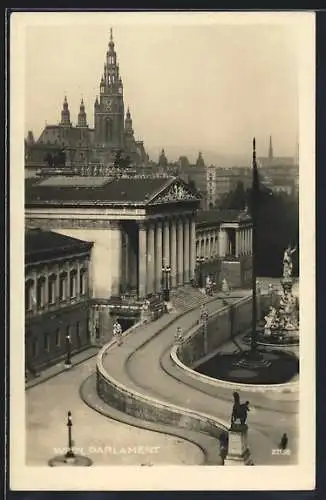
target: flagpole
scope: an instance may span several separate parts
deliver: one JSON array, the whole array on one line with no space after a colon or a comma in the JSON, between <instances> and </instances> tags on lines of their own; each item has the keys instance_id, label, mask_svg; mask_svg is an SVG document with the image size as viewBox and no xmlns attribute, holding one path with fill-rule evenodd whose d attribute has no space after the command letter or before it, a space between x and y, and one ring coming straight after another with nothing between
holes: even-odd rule
<instances>
[{"instance_id":1,"label":"flagpole","mask_svg":"<svg viewBox=\"0 0 326 500\"><path fill-rule=\"evenodd\" d=\"M258 190L259 186L258 182L258 172L256 158L256 142L254 137L253 139L253 146L252 169L252 202L251 206L252 228L252 320L251 343L251 350L253 353L256 352L257 344L257 212Z\"/></svg>"}]
</instances>

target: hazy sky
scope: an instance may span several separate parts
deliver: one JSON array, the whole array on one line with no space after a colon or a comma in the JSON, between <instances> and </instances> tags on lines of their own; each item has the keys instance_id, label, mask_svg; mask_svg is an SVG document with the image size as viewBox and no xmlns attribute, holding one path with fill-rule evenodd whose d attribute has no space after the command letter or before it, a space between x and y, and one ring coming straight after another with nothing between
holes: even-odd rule
<instances>
[{"instance_id":1,"label":"hazy sky","mask_svg":"<svg viewBox=\"0 0 326 500\"><path fill-rule=\"evenodd\" d=\"M104 14L98 26L89 16L89 23L74 21L73 14L68 24L55 26L29 26L26 31L25 131L30 130L38 137L45 124L59 123L63 99L67 94L72 122L76 123L80 100L83 95L89 124L93 126L94 99L99 93L99 85L105 60L111 25L124 86L125 107L130 106L136 138L143 140L151 158L156 159L160 149L164 147L169 158L173 159L185 153L192 161L200 149L208 162L213 161L215 155L250 155L252 137L256 136L259 156L267 154L269 135L273 135L274 153L283 156L294 156L298 132L298 118L297 27L272 24L258 25L253 17L250 25L215 24L203 25L197 24L195 15L191 25L161 23L129 25L117 21L113 14Z\"/></svg>"}]
</instances>

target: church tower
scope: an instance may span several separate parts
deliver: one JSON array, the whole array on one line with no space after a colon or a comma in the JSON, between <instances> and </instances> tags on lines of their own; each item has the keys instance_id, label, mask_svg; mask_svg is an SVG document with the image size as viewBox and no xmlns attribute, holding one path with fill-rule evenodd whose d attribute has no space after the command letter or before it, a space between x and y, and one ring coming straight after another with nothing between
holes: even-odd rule
<instances>
[{"instance_id":1,"label":"church tower","mask_svg":"<svg viewBox=\"0 0 326 500\"><path fill-rule=\"evenodd\" d=\"M80 111L78 115L78 122L77 126L80 128L84 128L88 127L87 120L87 118L85 110L85 106L82 98L80 106Z\"/></svg>"},{"instance_id":2,"label":"church tower","mask_svg":"<svg viewBox=\"0 0 326 500\"><path fill-rule=\"evenodd\" d=\"M96 99L94 107L95 143L98 146L106 149L123 148L124 136L124 113L123 90L123 86L119 71L119 66L117 62L117 57L111 28L110 35L110 40L106 56L106 61L104 65L104 69L100 84L100 100Z\"/></svg>"},{"instance_id":3,"label":"church tower","mask_svg":"<svg viewBox=\"0 0 326 500\"><path fill-rule=\"evenodd\" d=\"M60 125L66 127L71 127L72 125L70 119L70 113L67 100L67 98L65 95L63 106L63 108L61 112L61 120Z\"/></svg>"}]
</instances>

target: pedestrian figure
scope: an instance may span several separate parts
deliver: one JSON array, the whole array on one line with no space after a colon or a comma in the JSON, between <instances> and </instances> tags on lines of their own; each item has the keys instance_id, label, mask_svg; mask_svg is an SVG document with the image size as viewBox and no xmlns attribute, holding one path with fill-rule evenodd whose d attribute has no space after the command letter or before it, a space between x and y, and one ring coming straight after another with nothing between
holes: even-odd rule
<instances>
[{"instance_id":1,"label":"pedestrian figure","mask_svg":"<svg viewBox=\"0 0 326 500\"><path fill-rule=\"evenodd\" d=\"M175 337L175 341L178 345L179 344L181 343L183 339L181 327L179 325L176 330Z\"/></svg>"},{"instance_id":2,"label":"pedestrian figure","mask_svg":"<svg viewBox=\"0 0 326 500\"><path fill-rule=\"evenodd\" d=\"M284 433L281 439L279 447L281 448L279 449L285 450L287 447L288 441L288 437L286 433Z\"/></svg>"},{"instance_id":3,"label":"pedestrian figure","mask_svg":"<svg viewBox=\"0 0 326 500\"><path fill-rule=\"evenodd\" d=\"M221 289L223 293L228 294L229 294L230 290L229 285L226 279L225 278L222 280L222 284Z\"/></svg>"},{"instance_id":4,"label":"pedestrian figure","mask_svg":"<svg viewBox=\"0 0 326 500\"><path fill-rule=\"evenodd\" d=\"M113 325L113 335L117 340L117 345L119 346L123 343L122 338L122 329L121 325L117 319Z\"/></svg>"}]
</instances>

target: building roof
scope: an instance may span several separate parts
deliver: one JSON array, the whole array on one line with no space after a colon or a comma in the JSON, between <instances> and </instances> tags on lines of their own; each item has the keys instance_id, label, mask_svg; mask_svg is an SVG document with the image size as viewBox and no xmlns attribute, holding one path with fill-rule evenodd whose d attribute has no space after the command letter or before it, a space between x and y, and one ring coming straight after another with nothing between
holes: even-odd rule
<instances>
[{"instance_id":1,"label":"building roof","mask_svg":"<svg viewBox=\"0 0 326 500\"><path fill-rule=\"evenodd\" d=\"M30 264L42 260L51 260L55 258L76 253L87 252L92 248L93 243L84 241L51 231L45 231L38 228L27 228L25 231L25 263Z\"/></svg>"},{"instance_id":2,"label":"building roof","mask_svg":"<svg viewBox=\"0 0 326 500\"><path fill-rule=\"evenodd\" d=\"M197 225L202 226L215 224L219 224L233 222L237 222L247 220L251 220L250 216L247 212L234 209L222 210L216 209L211 210L199 211L197 215L196 222Z\"/></svg>"},{"instance_id":3,"label":"building roof","mask_svg":"<svg viewBox=\"0 0 326 500\"><path fill-rule=\"evenodd\" d=\"M190 199L194 200L198 199L198 193L180 179L172 177L159 178L147 177L141 177L119 178L117 177L105 178L75 176L69 177L53 176L34 183L30 178L25 190L25 202L27 206L48 205L84 205L88 203L92 205L100 203L101 205L112 204L122 205L137 204L143 205L151 203L158 194L170 189L173 183L183 186L185 192L189 193L188 197L176 196L175 201Z\"/></svg>"}]
</instances>

